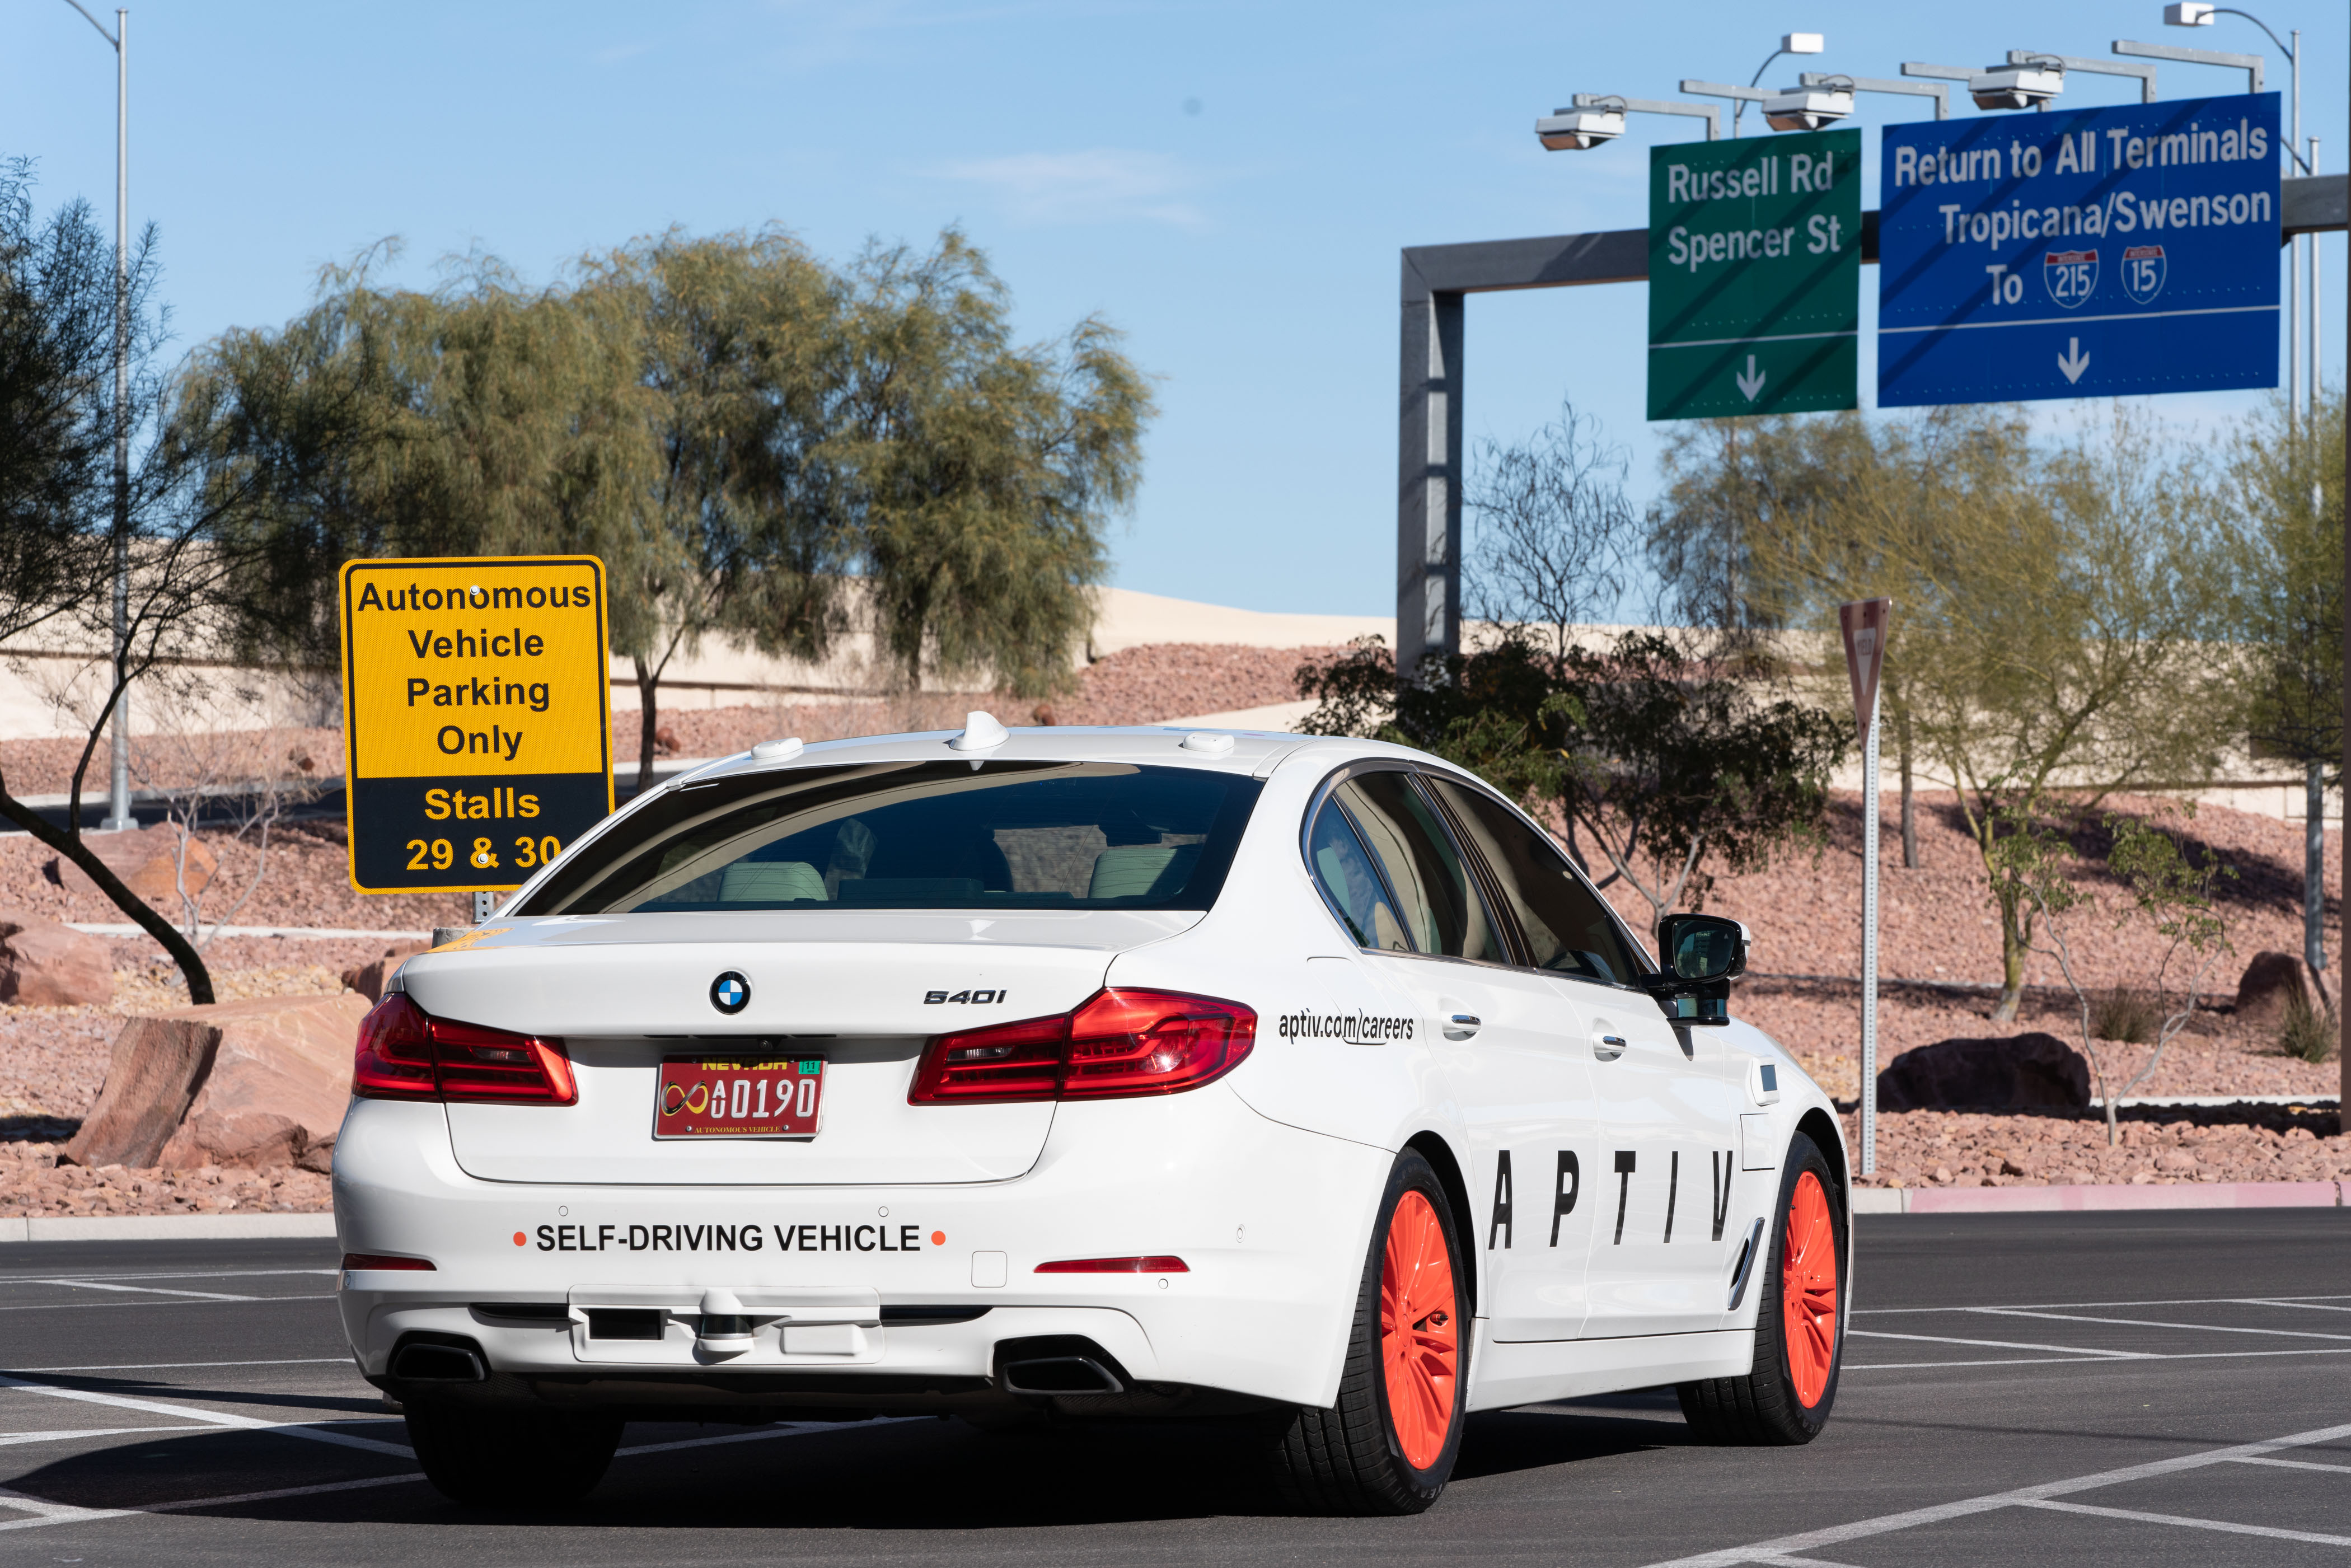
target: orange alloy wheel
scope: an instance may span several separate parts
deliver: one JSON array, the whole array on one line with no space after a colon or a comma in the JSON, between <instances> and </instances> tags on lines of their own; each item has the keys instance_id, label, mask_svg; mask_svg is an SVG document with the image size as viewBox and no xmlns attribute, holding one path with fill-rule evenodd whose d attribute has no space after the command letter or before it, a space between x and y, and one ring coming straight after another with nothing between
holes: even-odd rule
<instances>
[{"instance_id":1,"label":"orange alloy wheel","mask_svg":"<svg viewBox=\"0 0 2351 1568\"><path fill-rule=\"evenodd\" d=\"M1432 1206L1420 1192L1406 1191L1392 1213L1381 1278L1380 1321L1384 1377L1394 1429L1406 1461L1416 1469L1428 1469L1442 1454L1453 1417L1458 1363L1458 1330L1455 1285L1443 1228Z\"/></svg>"},{"instance_id":2,"label":"orange alloy wheel","mask_svg":"<svg viewBox=\"0 0 2351 1568\"><path fill-rule=\"evenodd\" d=\"M1834 1359L1837 1330L1837 1266L1834 1232L1828 1204L1817 1175L1806 1170L1798 1178L1787 1216L1782 1273L1782 1319L1790 1375L1801 1404L1808 1409L1816 1406L1823 1394Z\"/></svg>"}]
</instances>

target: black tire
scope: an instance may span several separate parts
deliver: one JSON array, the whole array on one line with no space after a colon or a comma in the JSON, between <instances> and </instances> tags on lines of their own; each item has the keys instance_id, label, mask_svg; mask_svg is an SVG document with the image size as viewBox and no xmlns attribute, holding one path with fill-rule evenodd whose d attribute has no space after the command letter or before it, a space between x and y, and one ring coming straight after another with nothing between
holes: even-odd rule
<instances>
[{"instance_id":1,"label":"black tire","mask_svg":"<svg viewBox=\"0 0 2351 1568\"><path fill-rule=\"evenodd\" d=\"M1704 1441L1731 1446L1793 1446L1810 1442L1823 1429L1834 1405L1842 1366L1844 1265L1849 1254L1849 1233L1843 1192L1823 1155L1809 1137L1798 1133L1791 1142L1778 1197L1766 1225L1764 1254L1750 1275L1748 1289L1758 1303L1751 1373L1743 1376L1683 1383L1676 1388L1687 1422ZM1818 1397L1808 1406L1800 1396L1787 1344L1783 1275L1791 1206L1803 1176L1809 1173L1821 1185L1832 1229L1838 1302L1826 1377Z\"/></svg>"},{"instance_id":2,"label":"black tire","mask_svg":"<svg viewBox=\"0 0 2351 1568\"><path fill-rule=\"evenodd\" d=\"M428 1480L445 1496L460 1503L525 1507L575 1501L598 1485L618 1447L624 1423L618 1417L561 1412L508 1411L411 1404L404 1412L411 1445Z\"/></svg>"},{"instance_id":3,"label":"black tire","mask_svg":"<svg viewBox=\"0 0 2351 1568\"><path fill-rule=\"evenodd\" d=\"M1284 1505L1301 1513L1402 1516L1425 1511L1440 1497L1458 1458L1464 1423L1471 1336L1468 1287L1455 1216L1434 1170L1421 1155L1409 1149L1398 1157L1378 1207L1335 1406L1331 1408L1299 1408L1279 1426L1271 1452L1273 1479ZM1383 1354L1380 1293L1386 1245L1396 1211L1414 1194L1428 1204L1441 1230L1452 1282L1451 1329L1455 1343L1450 1404L1441 1446L1425 1466L1412 1463L1391 1410ZM1437 1322L1441 1314L1433 1312L1418 1322Z\"/></svg>"}]
</instances>

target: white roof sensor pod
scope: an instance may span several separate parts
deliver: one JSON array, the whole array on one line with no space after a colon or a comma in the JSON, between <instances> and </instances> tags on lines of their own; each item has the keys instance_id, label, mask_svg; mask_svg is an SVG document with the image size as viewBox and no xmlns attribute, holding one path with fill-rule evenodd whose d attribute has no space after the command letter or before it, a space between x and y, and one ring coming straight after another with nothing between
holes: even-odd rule
<instances>
[{"instance_id":1,"label":"white roof sensor pod","mask_svg":"<svg viewBox=\"0 0 2351 1568\"><path fill-rule=\"evenodd\" d=\"M999 721L987 712L975 710L967 714L966 728L947 743L950 748L964 751L987 750L1001 745L1008 738L1008 732Z\"/></svg>"}]
</instances>

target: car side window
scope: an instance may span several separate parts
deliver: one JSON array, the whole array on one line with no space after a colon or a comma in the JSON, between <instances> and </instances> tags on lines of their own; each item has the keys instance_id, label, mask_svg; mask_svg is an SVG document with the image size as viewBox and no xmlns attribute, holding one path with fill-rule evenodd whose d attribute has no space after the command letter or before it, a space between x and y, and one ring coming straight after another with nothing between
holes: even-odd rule
<instances>
[{"instance_id":1,"label":"car side window","mask_svg":"<svg viewBox=\"0 0 2351 1568\"><path fill-rule=\"evenodd\" d=\"M1550 971L1613 983L1630 983L1644 971L1601 900L1584 885L1555 846L1509 810L1482 793L1441 778L1427 780L1464 822L1516 915L1537 967Z\"/></svg>"},{"instance_id":2,"label":"car side window","mask_svg":"<svg viewBox=\"0 0 2351 1568\"><path fill-rule=\"evenodd\" d=\"M1413 948L1368 851L1335 801L1326 801L1317 815L1309 837L1308 854L1314 875L1329 904L1360 947L1408 952Z\"/></svg>"},{"instance_id":3,"label":"car side window","mask_svg":"<svg viewBox=\"0 0 2351 1568\"><path fill-rule=\"evenodd\" d=\"M1502 963L1510 961L1449 831L1406 772L1377 770L1351 779L1333 793L1360 829L1364 842L1379 863L1418 952Z\"/></svg>"}]
</instances>

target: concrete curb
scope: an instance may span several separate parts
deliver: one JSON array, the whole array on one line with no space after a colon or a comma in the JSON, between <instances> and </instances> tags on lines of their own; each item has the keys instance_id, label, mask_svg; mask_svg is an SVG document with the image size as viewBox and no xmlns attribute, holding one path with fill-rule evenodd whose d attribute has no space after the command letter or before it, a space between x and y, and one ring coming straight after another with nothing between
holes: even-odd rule
<instances>
[{"instance_id":1,"label":"concrete curb","mask_svg":"<svg viewBox=\"0 0 2351 1568\"><path fill-rule=\"evenodd\" d=\"M0 1218L0 1244L30 1241L239 1239L288 1238L334 1238L336 1230L332 1213L257 1213L243 1214L50 1218Z\"/></svg>"},{"instance_id":2,"label":"concrete curb","mask_svg":"<svg viewBox=\"0 0 2351 1568\"><path fill-rule=\"evenodd\" d=\"M2329 1180L2308 1182L2121 1185L1927 1188L1858 1188L1853 1194L1853 1212L1863 1214L2081 1212L2346 1207L2346 1182Z\"/></svg>"}]
</instances>

